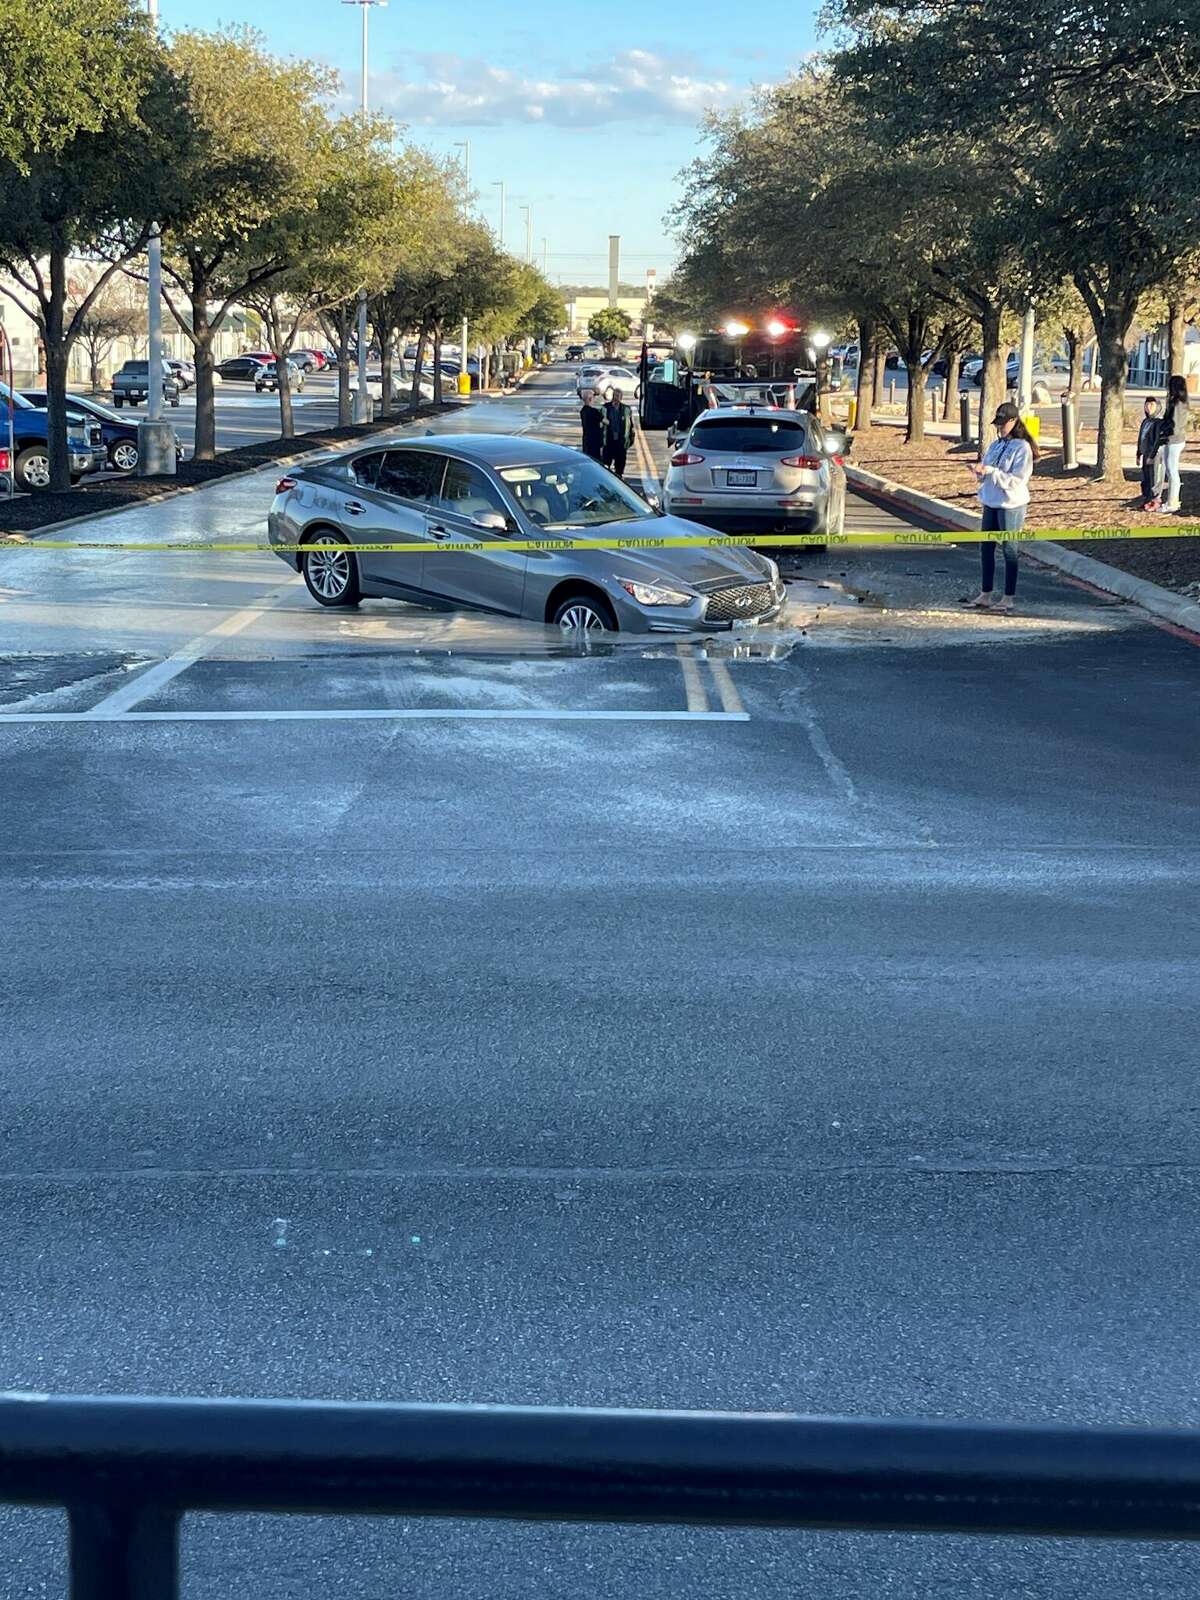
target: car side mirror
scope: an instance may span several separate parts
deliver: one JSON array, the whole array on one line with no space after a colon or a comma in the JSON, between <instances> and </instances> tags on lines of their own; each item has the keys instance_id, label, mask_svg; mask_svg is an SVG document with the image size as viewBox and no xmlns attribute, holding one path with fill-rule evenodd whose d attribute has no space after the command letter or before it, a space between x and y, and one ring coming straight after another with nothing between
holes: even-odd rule
<instances>
[{"instance_id":1,"label":"car side mirror","mask_svg":"<svg viewBox=\"0 0 1200 1600\"><path fill-rule=\"evenodd\" d=\"M479 527L499 531L507 531L508 523L504 515L500 512L488 510L471 519L473 524Z\"/></svg>"},{"instance_id":2,"label":"car side mirror","mask_svg":"<svg viewBox=\"0 0 1200 1600\"><path fill-rule=\"evenodd\" d=\"M649 493L644 496L646 501L657 513L662 514L662 504L660 496L655 493Z\"/></svg>"}]
</instances>

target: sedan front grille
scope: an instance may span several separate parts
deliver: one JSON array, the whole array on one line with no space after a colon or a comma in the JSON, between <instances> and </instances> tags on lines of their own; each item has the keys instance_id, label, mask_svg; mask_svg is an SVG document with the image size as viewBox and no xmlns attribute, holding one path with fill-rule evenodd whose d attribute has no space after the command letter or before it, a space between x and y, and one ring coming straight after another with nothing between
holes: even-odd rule
<instances>
[{"instance_id":1,"label":"sedan front grille","mask_svg":"<svg viewBox=\"0 0 1200 1600\"><path fill-rule=\"evenodd\" d=\"M725 587L710 593L705 615L707 621L730 621L743 620L763 614L771 609L773 602L773 592L770 583L763 583Z\"/></svg>"}]
</instances>

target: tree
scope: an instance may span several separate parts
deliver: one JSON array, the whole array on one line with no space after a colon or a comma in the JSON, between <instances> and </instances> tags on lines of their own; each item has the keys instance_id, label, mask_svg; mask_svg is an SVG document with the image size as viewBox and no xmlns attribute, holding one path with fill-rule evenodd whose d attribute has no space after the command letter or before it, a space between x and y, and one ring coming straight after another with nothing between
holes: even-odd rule
<instances>
[{"instance_id":1,"label":"tree","mask_svg":"<svg viewBox=\"0 0 1200 1600\"><path fill-rule=\"evenodd\" d=\"M611 358L614 354L618 343L628 338L632 330L632 320L629 314L619 307L607 307L596 313L589 319L588 332L590 338L599 342L603 345L606 356Z\"/></svg>"},{"instance_id":2,"label":"tree","mask_svg":"<svg viewBox=\"0 0 1200 1600\"><path fill-rule=\"evenodd\" d=\"M88 352L90 387L95 394L102 387L100 370L117 339L132 339L145 334L147 327L145 296L127 276L119 275L109 281L101 295L91 301L80 317L78 324L78 340ZM77 292L69 301L73 314L86 294L86 289L82 294Z\"/></svg>"},{"instance_id":3,"label":"tree","mask_svg":"<svg viewBox=\"0 0 1200 1600\"><path fill-rule=\"evenodd\" d=\"M1011 234L1034 278L1050 285L1069 276L1087 308L1100 353L1102 384L1098 461L1099 475L1120 483L1127 337L1142 293L1170 281L1195 245L1200 226L1200 99L1193 90L1200 73L1200 34L1179 24L1164 0L1141 0L1137 6L1102 0L1078 0L1067 19L1059 0L1030 0L1014 33L1009 18L972 0L835 0L830 17L849 40L837 56L838 67L870 95L878 116L904 137L955 140L965 128L980 128L994 164L1006 173L1016 203L1008 209Z\"/></svg>"},{"instance_id":4,"label":"tree","mask_svg":"<svg viewBox=\"0 0 1200 1600\"><path fill-rule=\"evenodd\" d=\"M129 0L55 0L50 9L64 30L60 47L65 55L78 39L85 58L95 66L97 88L87 105L87 85L78 85L73 128L52 118L49 135L26 146L19 161L0 159L0 272L0 289L35 321L45 350L51 487L60 491L70 486L66 430L66 381L70 353L88 315L116 271L145 245L153 217L171 201L174 165L189 139L176 87L159 44ZM75 255L88 255L98 263L90 287L69 307L68 260ZM122 81L119 91L108 92L117 77Z\"/></svg>"},{"instance_id":5,"label":"tree","mask_svg":"<svg viewBox=\"0 0 1200 1600\"><path fill-rule=\"evenodd\" d=\"M265 290L291 266L296 212L315 205L314 166L322 163L328 124L323 101L336 85L335 74L310 62L272 58L252 30L238 29L212 34L181 32L174 37L170 53L196 133L177 171L180 198L164 218L164 273L187 303L181 306L175 291L164 294L175 320L193 346L197 374L195 459L208 460L215 456L215 433L213 336L232 305Z\"/></svg>"}]
</instances>

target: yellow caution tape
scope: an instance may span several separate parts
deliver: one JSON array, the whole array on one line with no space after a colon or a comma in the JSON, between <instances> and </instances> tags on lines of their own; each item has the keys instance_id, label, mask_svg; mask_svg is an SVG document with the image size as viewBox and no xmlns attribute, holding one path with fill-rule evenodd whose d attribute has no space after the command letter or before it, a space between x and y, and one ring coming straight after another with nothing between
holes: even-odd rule
<instances>
[{"instance_id":1,"label":"yellow caution tape","mask_svg":"<svg viewBox=\"0 0 1200 1600\"><path fill-rule=\"evenodd\" d=\"M348 553L448 554L510 551L544 553L590 550L631 551L687 548L845 546L950 546L1005 538L1003 534L970 530L922 530L906 528L893 532L857 532L834 534L681 535L664 537L543 539L346 543L336 547ZM330 549L331 545L200 541L67 541L47 540L0 534L0 549L200 553L230 554L253 553L297 554ZM1024 529L1012 535L1012 542L1168 538L1194 538L1200 536L1200 524L1074 529Z\"/></svg>"}]
</instances>

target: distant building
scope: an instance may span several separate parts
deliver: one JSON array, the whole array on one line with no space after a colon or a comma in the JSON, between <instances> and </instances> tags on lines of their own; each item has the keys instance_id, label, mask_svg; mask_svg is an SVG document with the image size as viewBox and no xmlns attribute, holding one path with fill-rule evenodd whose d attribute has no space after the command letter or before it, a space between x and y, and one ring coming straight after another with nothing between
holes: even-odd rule
<instances>
[{"instance_id":1,"label":"distant building","mask_svg":"<svg viewBox=\"0 0 1200 1600\"><path fill-rule=\"evenodd\" d=\"M572 333L586 333L588 322L593 315L608 308L608 294L581 295L567 301L568 331ZM625 294L618 297L617 306L630 314L635 331L641 330L649 297L643 290L631 294Z\"/></svg>"}]
</instances>

